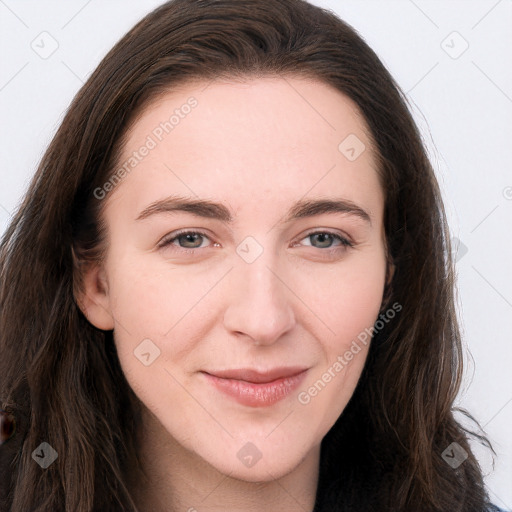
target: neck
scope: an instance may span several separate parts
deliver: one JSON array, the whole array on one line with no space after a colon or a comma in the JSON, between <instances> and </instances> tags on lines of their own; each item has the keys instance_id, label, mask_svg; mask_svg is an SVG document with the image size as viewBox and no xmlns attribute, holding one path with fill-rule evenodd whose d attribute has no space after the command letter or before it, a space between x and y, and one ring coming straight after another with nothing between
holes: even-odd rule
<instances>
[{"instance_id":1,"label":"neck","mask_svg":"<svg viewBox=\"0 0 512 512\"><path fill-rule=\"evenodd\" d=\"M155 417L150 412L145 420L141 439L140 450L145 478L134 483L132 487L135 502L140 512L262 512L294 512L298 511L311 512L314 507L317 488L320 457L320 445L311 451L291 472L279 478L261 482L247 482L222 473L196 454L185 448L167 433Z\"/></svg>"}]
</instances>

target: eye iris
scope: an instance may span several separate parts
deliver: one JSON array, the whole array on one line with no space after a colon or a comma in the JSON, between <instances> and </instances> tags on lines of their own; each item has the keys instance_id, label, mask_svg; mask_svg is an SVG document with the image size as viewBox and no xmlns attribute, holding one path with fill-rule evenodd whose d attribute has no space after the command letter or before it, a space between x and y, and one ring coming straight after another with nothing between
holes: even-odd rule
<instances>
[{"instance_id":1,"label":"eye iris","mask_svg":"<svg viewBox=\"0 0 512 512\"><path fill-rule=\"evenodd\" d=\"M316 237L318 239L316 240L320 242L320 247L325 248L325 247L329 247L332 245L333 239L332 235L331 235L327 233L316 233L318 234L309 235L313 238L312 239ZM324 244L327 242L327 245Z\"/></svg>"},{"instance_id":2,"label":"eye iris","mask_svg":"<svg viewBox=\"0 0 512 512\"><path fill-rule=\"evenodd\" d=\"M184 234L179 236L178 238L180 245L180 246L188 248L195 248L200 247L202 240L199 238L203 236L199 234L192 234L188 233L190 234ZM186 243L189 242L193 243L199 241L199 244L193 245L184 245L180 242L184 239L186 239Z\"/></svg>"}]
</instances>

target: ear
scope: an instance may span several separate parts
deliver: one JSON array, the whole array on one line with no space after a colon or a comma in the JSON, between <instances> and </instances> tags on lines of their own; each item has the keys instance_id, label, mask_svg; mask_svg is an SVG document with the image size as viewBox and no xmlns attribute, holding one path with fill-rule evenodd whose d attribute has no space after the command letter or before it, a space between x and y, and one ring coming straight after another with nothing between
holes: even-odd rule
<instances>
[{"instance_id":1,"label":"ear","mask_svg":"<svg viewBox=\"0 0 512 512\"><path fill-rule=\"evenodd\" d=\"M390 285L392 281L395 271L395 265L389 256L387 263L386 276L386 285Z\"/></svg>"},{"instance_id":2,"label":"ear","mask_svg":"<svg viewBox=\"0 0 512 512\"><path fill-rule=\"evenodd\" d=\"M380 313L384 312L387 307L391 299L392 292L391 287L392 280L395 272L395 264L388 253L386 265L386 274L384 286L383 296L381 304Z\"/></svg>"},{"instance_id":3,"label":"ear","mask_svg":"<svg viewBox=\"0 0 512 512\"><path fill-rule=\"evenodd\" d=\"M111 311L110 299L107 280L104 268L98 264L93 264L82 270L82 291L76 293L76 300L81 310L91 324L98 328L105 331L114 329L114 320Z\"/></svg>"}]
</instances>

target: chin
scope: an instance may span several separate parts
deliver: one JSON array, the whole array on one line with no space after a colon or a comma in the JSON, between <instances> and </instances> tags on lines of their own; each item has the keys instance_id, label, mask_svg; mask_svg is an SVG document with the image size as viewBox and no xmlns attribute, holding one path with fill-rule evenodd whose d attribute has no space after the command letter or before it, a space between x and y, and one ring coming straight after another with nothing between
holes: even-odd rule
<instances>
[{"instance_id":1,"label":"chin","mask_svg":"<svg viewBox=\"0 0 512 512\"><path fill-rule=\"evenodd\" d=\"M269 444L260 451L253 444L248 442L221 454L216 453L204 458L208 463L221 473L231 478L246 482L257 483L271 482L281 478L292 472L305 461L307 454L297 447L287 446L279 450Z\"/></svg>"}]
</instances>

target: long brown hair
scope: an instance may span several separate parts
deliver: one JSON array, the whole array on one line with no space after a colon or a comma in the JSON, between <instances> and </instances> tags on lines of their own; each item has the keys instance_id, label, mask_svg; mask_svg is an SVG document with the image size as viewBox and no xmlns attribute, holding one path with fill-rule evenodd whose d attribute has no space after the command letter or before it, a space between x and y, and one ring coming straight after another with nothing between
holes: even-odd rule
<instances>
[{"instance_id":1,"label":"long brown hair","mask_svg":"<svg viewBox=\"0 0 512 512\"><path fill-rule=\"evenodd\" d=\"M397 317L375 332L364 369L351 401L322 442L320 476L315 511L446 511L483 512L488 501L480 469L467 440L470 434L492 449L487 439L462 427L454 417L453 405L462 379L462 348L454 304L454 273L448 230L438 185L402 91L376 55L353 29L332 13L301 0L172 0L146 16L115 45L75 97L0 244L0 396L2 408L16 417L16 432L0 449L2 503L13 512L46 511L137 510L130 493L127 469L139 465L136 438L139 431L140 403L122 375L111 332L99 331L86 320L75 299L81 286L81 271L89 263L101 261L107 250L100 202L93 192L107 182L115 169L128 128L150 101L179 84L198 79L304 76L330 84L355 102L367 122L374 140L385 199L385 227L390 255L396 268L386 299L403 307ZM59 454L54 463L44 470L32 460L32 453L45 441ZM441 455L454 442L467 453L467 459L455 469Z\"/></svg>"}]
</instances>

